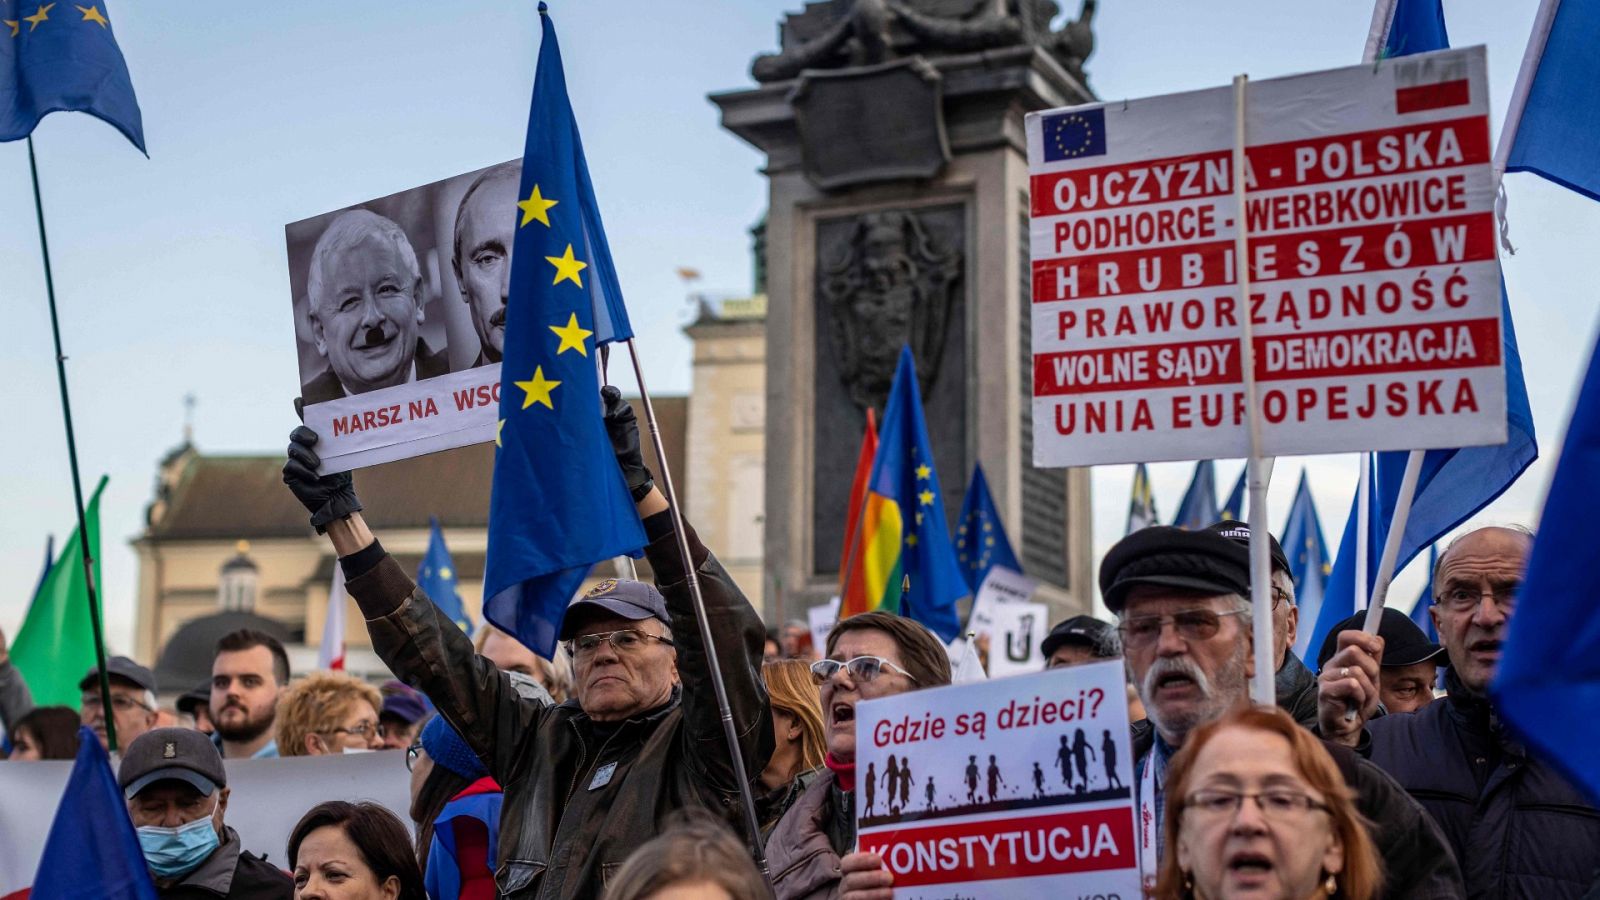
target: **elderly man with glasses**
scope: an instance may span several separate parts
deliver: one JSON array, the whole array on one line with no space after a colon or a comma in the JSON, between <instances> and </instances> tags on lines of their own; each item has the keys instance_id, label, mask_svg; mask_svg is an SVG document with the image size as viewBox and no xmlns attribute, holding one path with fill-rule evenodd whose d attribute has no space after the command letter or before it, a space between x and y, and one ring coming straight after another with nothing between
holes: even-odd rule
<instances>
[{"instance_id":1,"label":"elderly man with glasses","mask_svg":"<svg viewBox=\"0 0 1600 900\"><path fill-rule=\"evenodd\" d=\"M1117 616L1125 664L1149 717L1133 725L1135 791L1140 810L1137 840L1147 883L1152 886L1164 853L1165 772L1172 757L1195 729L1249 703L1249 680L1254 670L1248 544L1214 530L1189 531L1158 525L1135 532L1115 544L1102 560L1098 582L1107 608ZM1456 898L1463 897L1459 869L1437 825L1384 772L1342 747L1331 749L1384 857L1388 896L1414 898Z\"/></svg>"},{"instance_id":2,"label":"elderly man with glasses","mask_svg":"<svg viewBox=\"0 0 1600 900\"><path fill-rule=\"evenodd\" d=\"M156 680L151 670L124 656L112 656L105 661L113 717L119 748L126 748L138 737L157 726ZM96 667L88 671L79 682L81 723L93 730L104 747L108 740L102 699L99 689L100 669Z\"/></svg>"},{"instance_id":3,"label":"elderly man with glasses","mask_svg":"<svg viewBox=\"0 0 1600 900\"><path fill-rule=\"evenodd\" d=\"M1295 586L1288 559L1277 539L1268 534L1271 578L1274 679L1277 704L1294 717L1298 724L1308 728L1315 727L1318 715L1317 681L1314 674L1292 650L1298 634L1298 610L1295 593ZM1245 523L1234 520L1223 520L1206 528L1248 548L1250 530Z\"/></svg>"},{"instance_id":4,"label":"elderly man with glasses","mask_svg":"<svg viewBox=\"0 0 1600 900\"><path fill-rule=\"evenodd\" d=\"M316 476L315 434L301 427L292 436L283 478L331 540L379 655L401 679L423 691L505 790L494 869L499 896L511 898L593 898L632 851L657 834L670 814L686 806L708 808L737 823L739 791L709 675L708 651L717 654L746 772L761 773L774 747L769 705L760 672L765 634L759 615L690 528L684 535L697 570L714 645L708 649L701 640L667 502L642 461L635 413L613 388L605 388L605 421L617 459L651 543L644 549L659 588L639 582L606 580L568 608L559 633L573 659L575 696L559 706L525 694L511 675L475 653L471 640L432 603L378 543L361 516L349 474Z\"/></svg>"},{"instance_id":5,"label":"elderly man with glasses","mask_svg":"<svg viewBox=\"0 0 1600 900\"><path fill-rule=\"evenodd\" d=\"M1439 821L1463 865L1468 897L1584 897L1600 865L1600 812L1565 778L1502 726L1489 693L1533 539L1527 530L1488 526L1460 536L1438 557L1433 580L1435 593L1429 612L1448 656L1447 697L1410 714L1375 717L1381 693L1385 643L1380 636L1350 630L1337 635L1338 651L1326 661L1320 676L1320 725L1324 736L1355 748L1395 778Z\"/></svg>"}]
</instances>

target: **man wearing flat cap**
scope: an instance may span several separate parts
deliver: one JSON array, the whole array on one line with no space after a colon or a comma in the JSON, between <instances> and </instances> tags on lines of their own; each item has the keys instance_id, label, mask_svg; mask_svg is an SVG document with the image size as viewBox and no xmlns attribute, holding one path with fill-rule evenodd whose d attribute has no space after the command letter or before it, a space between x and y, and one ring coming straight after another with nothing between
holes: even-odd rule
<instances>
[{"instance_id":1,"label":"man wearing flat cap","mask_svg":"<svg viewBox=\"0 0 1600 900\"><path fill-rule=\"evenodd\" d=\"M1381 614L1378 635L1383 640L1384 648L1380 664L1378 689L1380 704L1387 713L1414 713L1434 700L1433 688L1437 678L1439 665L1446 661L1444 647L1431 641L1410 617L1396 609L1385 607ZM1346 631L1363 631L1367 612L1362 611L1334 625L1327 635L1318 656L1319 671L1338 650L1338 635Z\"/></svg>"},{"instance_id":2,"label":"man wearing flat cap","mask_svg":"<svg viewBox=\"0 0 1600 900\"><path fill-rule=\"evenodd\" d=\"M1195 728L1249 702L1249 682L1254 669L1251 617L1248 535L1243 543L1212 529L1193 531L1157 525L1137 531L1115 544L1103 559L1098 581L1107 608L1116 615L1129 677L1137 688L1149 718L1133 725L1134 775L1141 822L1153 823L1137 833L1144 869L1151 879L1165 850L1161 824L1165 811L1164 778L1169 761ZM1416 802L1379 769L1340 746L1331 749L1383 856L1386 896L1414 898L1458 898L1463 896L1460 871L1443 834Z\"/></svg>"},{"instance_id":3,"label":"man wearing flat cap","mask_svg":"<svg viewBox=\"0 0 1600 900\"><path fill-rule=\"evenodd\" d=\"M1316 726L1318 713L1318 695L1315 675L1293 651L1292 647L1297 637L1298 617L1294 582L1287 557L1277 539L1268 533L1271 581L1274 680L1276 703L1291 715L1304 727L1310 728ZM1204 530L1222 535L1248 549L1250 530L1245 523L1234 520L1222 520Z\"/></svg>"},{"instance_id":4,"label":"man wearing flat cap","mask_svg":"<svg viewBox=\"0 0 1600 900\"><path fill-rule=\"evenodd\" d=\"M293 881L285 872L242 849L239 835L223 821L230 796L221 755L206 735L188 728L159 728L144 733L128 744L117 774L145 860L160 897L241 900L286 900L293 895Z\"/></svg>"},{"instance_id":5,"label":"man wearing flat cap","mask_svg":"<svg viewBox=\"0 0 1600 900\"><path fill-rule=\"evenodd\" d=\"M607 578L568 607L557 635L571 655L574 678L573 698L558 706L522 696L510 675L475 653L470 639L434 605L379 544L361 516L349 474L317 476L316 434L302 427L293 432L283 478L331 540L380 658L403 680L421 690L505 789L494 868L499 896L516 899L594 898L633 849L658 834L672 812L685 807L708 808L736 823L740 792L709 674L708 653L716 653L746 773L762 772L774 747L771 714L760 670L766 633L759 617L719 562L689 528L677 535L667 503L641 458L635 414L614 387L602 388L605 422L616 458L650 542L644 549L657 585ZM704 644L696 621L678 541L686 541L700 583L713 643ZM561 515L559 509L529 515Z\"/></svg>"},{"instance_id":6,"label":"man wearing flat cap","mask_svg":"<svg viewBox=\"0 0 1600 900\"><path fill-rule=\"evenodd\" d=\"M119 748L128 748L133 740L157 725L156 680L151 670L124 656L112 656L105 662L112 710ZM88 671L79 682L81 724L90 727L98 737L103 747L108 746L104 709L99 687L100 669L96 667Z\"/></svg>"}]
</instances>

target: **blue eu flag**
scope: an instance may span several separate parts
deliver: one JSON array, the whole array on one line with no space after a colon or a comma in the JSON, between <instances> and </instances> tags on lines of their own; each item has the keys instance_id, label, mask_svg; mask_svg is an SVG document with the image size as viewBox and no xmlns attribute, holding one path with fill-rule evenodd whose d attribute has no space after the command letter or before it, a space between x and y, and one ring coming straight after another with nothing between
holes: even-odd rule
<instances>
[{"instance_id":1,"label":"blue eu flag","mask_svg":"<svg viewBox=\"0 0 1600 900\"><path fill-rule=\"evenodd\" d=\"M90 5L64 4L42 0L0 0L0 103L0 143L28 137L45 114L58 111L82 111L98 117L120 130L141 152L145 152L141 115L127 68L105 12L105 0L91 0Z\"/></svg>"},{"instance_id":2,"label":"blue eu flag","mask_svg":"<svg viewBox=\"0 0 1600 900\"><path fill-rule=\"evenodd\" d=\"M541 2L542 35L521 176L503 358L499 432L492 491L484 592L486 618L538 653L553 655L564 611L594 562L637 552L647 541L602 421L595 353L598 345L632 336L569 100L555 30Z\"/></svg>"},{"instance_id":3,"label":"blue eu flag","mask_svg":"<svg viewBox=\"0 0 1600 900\"><path fill-rule=\"evenodd\" d=\"M1328 577L1331 569L1329 553L1306 473L1303 469L1301 477L1282 536L1282 545L1290 563L1290 575L1295 584L1296 601L1301 620L1311 622L1316 620L1323 602ZM1306 640L1296 642L1294 650L1302 659L1318 645L1310 643L1311 629L1304 629L1297 633Z\"/></svg>"},{"instance_id":4,"label":"blue eu flag","mask_svg":"<svg viewBox=\"0 0 1600 900\"><path fill-rule=\"evenodd\" d=\"M1246 521L1246 511L1245 507L1248 467L1246 465L1241 471L1227 499L1219 512L1219 520L1227 520Z\"/></svg>"},{"instance_id":5,"label":"blue eu flag","mask_svg":"<svg viewBox=\"0 0 1600 900\"><path fill-rule=\"evenodd\" d=\"M1506 172L1532 172L1593 199L1600 200L1600 92L1594 88L1594 50L1600 42L1600 3L1572 1L1557 5L1546 34L1535 33L1530 41L1530 56L1538 61L1530 80L1519 77L1516 94L1527 93L1520 119L1507 125L1515 129L1515 138L1507 162ZM1536 53L1531 52L1536 41L1540 44Z\"/></svg>"},{"instance_id":6,"label":"blue eu flag","mask_svg":"<svg viewBox=\"0 0 1600 900\"><path fill-rule=\"evenodd\" d=\"M1203 460L1196 463L1195 471L1172 524L1188 530L1200 530L1218 521L1220 513L1216 501L1214 460Z\"/></svg>"},{"instance_id":7,"label":"blue eu flag","mask_svg":"<svg viewBox=\"0 0 1600 900\"><path fill-rule=\"evenodd\" d=\"M35 900L50 900L92 897L114 900L156 900L157 895L135 830L106 753L93 731L85 726L79 730L77 755L43 848L30 896Z\"/></svg>"},{"instance_id":8,"label":"blue eu flag","mask_svg":"<svg viewBox=\"0 0 1600 900\"><path fill-rule=\"evenodd\" d=\"M1046 162L1056 162L1102 155L1107 152L1104 108L1096 108L1046 116L1043 121L1043 157Z\"/></svg>"},{"instance_id":9,"label":"blue eu flag","mask_svg":"<svg viewBox=\"0 0 1600 900\"><path fill-rule=\"evenodd\" d=\"M1021 573L1022 569L1009 542L980 464L976 465L963 502L955 544L955 549L969 588L975 593L992 567L997 566Z\"/></svg>"},{"instance_id":10,"label":"blue eu flag","mask_svg":"<svg viewBox=\"0 0 1600 900\"><path fill-rule=\"evenodd\" d=\"M1427 569L1427 580L1410 614L1410 618L1424 633L1431 642L1438 642L1438 634L1429 611L1433 602L1434 588L1434 571L1437 566L1437 544L1429 547L1429 555Z\"/></svg>"},{"instance_id":11,"label":"blue eu flag","mask_svg":"<svg viewBox=\"0 0 1600 900\"><path fill-rule=\"evenodd\" d=\"M470 635L473 624L466 612L458 591L458 579L456 570L437 519L430 516L430 537L428 547L420 564L417 576L417 584L443 614Z\"/></svg>"}]
</instances>

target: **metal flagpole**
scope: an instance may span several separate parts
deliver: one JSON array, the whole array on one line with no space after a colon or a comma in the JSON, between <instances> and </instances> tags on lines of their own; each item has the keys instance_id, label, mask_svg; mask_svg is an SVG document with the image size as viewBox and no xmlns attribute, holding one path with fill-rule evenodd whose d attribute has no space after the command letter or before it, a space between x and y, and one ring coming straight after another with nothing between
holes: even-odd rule
<instances>
[{"instance_id":1,"label":"metal flagpole","mask_svg":"<svg viewBox=\"0 0 1600 900\"><path fill-rule=\"evenodd\" d=\"M646 388L634 338L626 341L636 378L648 428L660 470L660 484L667 501L678 549L683 562L686 581L694 607L697 623L704 646L718 709L736 780L738 784L745 823L754 859L769 887L771 880L761 838L759 822L720 666L707 616L697 571L687 541L682 514L677 502L667 459L650 396Z\"/></svg>"},{"instance_id":2,"label":"metal flagpole","mask_svg":"<svg viewBox=\"0 0 1600 900\"><path fill-rule=\"evenodd\" d=\"M1275 702L1272 638L1269 536L1265 495L1272 465L1261 456L1261 419L1258 397L1251 316L1245 314L1242 318L1240 356L1248 416L1249 456L1247 460L1249 540L1254 669L1251 694L1254 703L1269 705ZM1237 210L1234 260L1241 307L1248 309L1250 284L1246 216L1246 131L1245 122L1247 74L1234 77L1235 122L1232 173Z\"/></svg>"},{"instance_id":3,"label":"metal flagpole","mask_svg":"<svg viewBox=\"0 0 1600 900\"><path fill-rule=\"evenodd\" d=\"M75 443L75 436L65 368L66 357L63 352L40 188L33 142L30 134L27 139L28 153L54 342L60 395L64 419L80 544L99 678L100 695L109 751L115 752L118 748L111 702L95 580L88 536L85 509Z\"/></svg>"}]
</instances>

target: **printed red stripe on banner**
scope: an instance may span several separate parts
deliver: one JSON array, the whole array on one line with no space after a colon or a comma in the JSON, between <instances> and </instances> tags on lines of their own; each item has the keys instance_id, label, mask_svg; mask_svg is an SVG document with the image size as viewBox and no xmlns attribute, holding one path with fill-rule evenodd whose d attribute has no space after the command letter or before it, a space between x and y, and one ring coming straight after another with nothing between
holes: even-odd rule
<instances>
[{"instance_id":1,"label":"printed red stripe on banner","mask_svg":"<svg viewBox=\"0 0 1600 900\"><path fill-rule=\"evenodd\" d=\"M1059 875L1133 868L1136 864L1132 820L1128 807L901 829L860 835L860 850L878 854L893 874L896 889L931 885Z\"/></svg>"},{"instance_id":2,"label":"printed red stripe on banner","mask_svg":"<svg viewBox=\"0 0 1600 900\"><path fill-rule=\"evenodd\" d=\"M1464 79L1438 83L1400 88L1396 90L1396 111L1401 114L1465 105L1470 102L1469 80Z\"/></svg>"},{"instance_id":3,"label":"printed red stripe on banner","mask_svg":"<svg viewBox=\"0 0 1600 900\"><path fill-rule=\"evenodd\" d=\"M1239 341L1235 339L1216 340L1039 354L1034 358L1034 397L1130 390L1151 390L1174 387L1196 387L1240 382Z\"/></svg>"},{"instance_id":4,"label":"printed red stripe on banner","mask_svg":"<svg viewBox=\"0 0 1600 900\"><path fill-rule=\"evenodd\" d=\"M1257 378L1262 381L1356 376L1493 366L1500 364L1501 344L1498 318L1321 332L1260 338L1256 340Z\"/></svg>"}]
</instances>

